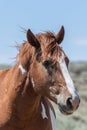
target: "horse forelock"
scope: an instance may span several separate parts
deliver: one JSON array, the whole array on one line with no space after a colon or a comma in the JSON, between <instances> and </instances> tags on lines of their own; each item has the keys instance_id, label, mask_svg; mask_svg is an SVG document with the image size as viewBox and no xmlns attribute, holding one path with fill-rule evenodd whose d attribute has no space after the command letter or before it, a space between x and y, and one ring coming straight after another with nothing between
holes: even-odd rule
<instances>
[{"instance_id":1,"label":"horse forelock","mask_svg":"<svg viewBox=\"0 0 87 130\"><path fill-rule=\"evenodd\" d=\"M60 57L62 50L62 49L58 44L55 36L54 33L50 32L45 32L47 33L40 33L36 35L39 41L40 41L42 52L44 54L41 54L46 56L44 57L48 57L48 54L50 58L57 61L58 59L58 57Z\"/></svg>"},{"instance_id":2,"label":"horse forelock","mask_svg":"<svg viewBox=\"0 0 87 130\"><path fill-rule=\"evenodd\" d=\"M50 43L47 47L47 54L49 55L50 53L50 57L53 57L53 59L58 60L58 58L60 55L62 50L61 49L58 44L54 41Z\"/></svg>"}]
</instances>

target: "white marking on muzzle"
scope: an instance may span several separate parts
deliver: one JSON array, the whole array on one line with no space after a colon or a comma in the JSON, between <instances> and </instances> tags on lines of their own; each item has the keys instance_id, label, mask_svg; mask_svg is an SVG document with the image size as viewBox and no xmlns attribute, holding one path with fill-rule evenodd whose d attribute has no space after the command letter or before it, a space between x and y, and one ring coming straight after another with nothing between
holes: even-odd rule
<instances>
[{"instance_id":1,"label":"white marking on muzzle","mask_svg":"<svg viewBox=\"0 0 87 130\"><path fill-rule=\"evenodd\" d=\"M26 72L26 71L21 64L20 64L18 68L21 70L22 74L25 74Z\"/></svg>"},{"instance_id":2,"label":"white marking on muzzle","mask_svg":"<svg viewBox=\"0 0 87 130\"><path fill-rule=\"evenodd\" d=\"M41 103L42 109L41 113L44 120L45 118L49 119L48 118L46 114L46 110L45 107L43 103Z\"/></svg>"},{"instance_id":3,"label":"white marking on muzzle","mask_svg":"<svg viewBox=\"0 0 87 130\"><path fill-rule=\"evenodd\" d=\"M69 91L72 96L73 100L77 95L78 97L78 95L74 86L74 84L71 78L66 65L64 58L64 54L62 54L61 58L60 56L59 64L64 78L66 83L66 85Z\"/></svg>"}]
</instances>

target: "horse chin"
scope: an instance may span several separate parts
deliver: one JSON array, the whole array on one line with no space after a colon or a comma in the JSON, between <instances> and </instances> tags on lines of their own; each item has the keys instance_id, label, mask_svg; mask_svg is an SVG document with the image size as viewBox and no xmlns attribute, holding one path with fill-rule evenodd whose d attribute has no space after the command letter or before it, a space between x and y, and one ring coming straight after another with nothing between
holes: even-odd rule
<instances>
[{"instance_id":1,"label":"horse chin","mask_svg":"<svg viewBox=\"0 0 87 130\"><path fill-rule=\"evenodd\" d=\"M58 104L57 104L56 99L55 97L52 97L49 99L58 105L59 110L62 114L66 115L70 115L74 112L72 111L68 111L70 110L64 109L66 108L62 106Z\"/></svg>"},{"instance_id":2,"label":"horse chin","mask_svg":"<svg viewBox=\"0 0 87 130\"><path fill-rule=\"evenodd\" d=\"M54 95L51 91L51 95L47 97L50 99L50 100L57 104L59 109L61 113L65 115L69 115L73 113L73 111L68 109L68 108L64 106L59 103L58 102L57 97L56 99L55 93Z\"/></svg>"},{"instance_id":3,"label":"horse chin","mask_svg":"<svg viewBox=\"0 0 87 130\"><path fill-rule=\"evenodd\" d=\"M74 112L72 111L68 111L58 104L58 107L61 113L65 115L70 115Z\"/></svg>"}]
</instances>

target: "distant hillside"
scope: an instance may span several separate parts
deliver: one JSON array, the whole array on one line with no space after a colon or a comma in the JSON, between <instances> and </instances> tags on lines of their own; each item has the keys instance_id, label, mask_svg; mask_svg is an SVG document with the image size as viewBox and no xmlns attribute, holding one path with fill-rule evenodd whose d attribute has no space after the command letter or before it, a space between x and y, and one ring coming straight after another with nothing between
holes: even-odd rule
<instances>
[{"instance_id":1,"label":"distant hillside","mask_svg":"<svg viewBox=\"0 0 87 130\"><path fill-rule=\"evenodd\" d=\"M0 64L0 69L6 69L12 67L10 65L4 64Z\"/></svg>"},{"instance_id":2,"label":"distant hillside","mask_svg":"<svg viewBox=\"0 0 87 130\"><path fill-rule=\"evenodd\" d=\"M69 67L70 71L74 73L79 74L83 72L86 72L87 70L87 62L74 62L70 63Z\"/></svg>"},{"instance_id":3,"label":"distant hillside","mask_svg":"<svg viewBox=\"0 0 87 130\"><path fill-rule=\"evenodd\" d=\"M74 63L75 62L71 63L69 67L71 74L72 77L76 85L77 89L82 90L84 89L84 91L87 90L87 62L80 62ZM87 94L86 93L86 95L87 95Z\"/></svg>"}]
</instances>

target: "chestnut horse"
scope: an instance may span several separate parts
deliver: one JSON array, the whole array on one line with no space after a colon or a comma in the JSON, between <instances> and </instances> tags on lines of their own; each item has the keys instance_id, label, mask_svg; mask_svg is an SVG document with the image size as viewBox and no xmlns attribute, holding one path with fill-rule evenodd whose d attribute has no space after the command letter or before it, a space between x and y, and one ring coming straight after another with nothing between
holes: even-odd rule
<instances>
[{"instance_id":1,"label":"chestnut horse","mask_svg":"<svg viewBox=\"0 0 87 130\"><path fill-rule=\"evenodd\" d=\"M61 47L60 48L60 43L61 43L64 37L64 27L62 26L59 32L56 34L50 33L52 32L40 33L35 35L31 32L30 28L27 32L27 41L24 42L19 48L19 52L17 56L17 60L15 65L11 68L6 70L1 70L0 73L0 130L55 130L56 118L54 110L50 100L54 102L58 105L59 110L64 114L67 115L71 114L78 108L80 100L77 92L75 88L72 80L69 74L68 69L68 65L69 61L68 58Z\"/></svg>"}]
</instances>

